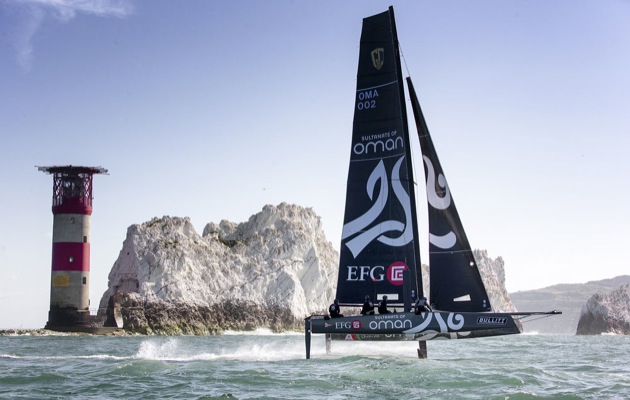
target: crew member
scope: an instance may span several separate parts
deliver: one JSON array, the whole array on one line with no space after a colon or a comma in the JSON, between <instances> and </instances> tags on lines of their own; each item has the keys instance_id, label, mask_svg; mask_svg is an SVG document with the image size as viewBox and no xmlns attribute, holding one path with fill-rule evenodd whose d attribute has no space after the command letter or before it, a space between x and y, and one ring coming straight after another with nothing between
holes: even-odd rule
<instances>
[{"instance_id":1,"label":"crew member","mask_svg":"<svg viewBox=\"0 0 630 400\"><path fill-rule=\"evenodd\" d=\"M385 294L379 304L378 309L379 314L386 314L391 312L387 309L387 297Z\"/></svg>"},{"instance_id":2,"label":"crew member","mask_svg":"<svg viewBox=\"0 0 630 400\"><path fill-rule=\"evenodd\" d=\"M424 312L428 311L433 312L433 310L428 301L426 297L421 297L423 298L419 298L415 304L415 310L416 314L421 313L419 312Z\"/></svg>"},{"instance_id":3,"label":"crew member","mask_svg":"<svg viewBox=\"0 0 630 400\"><path fill-rule=\"evenodd\" d=\"M344 316L340 313L340 309L338 299L335 299L333 303L333 304L330 305L329 309L329 313L331 318L337 318L342 317Z\"/></svg>"},{"instance_id":4,"label":"crew member","mask_svg":"<svg viewBox=\"0 0 630 400\"><path fill-rule=\"evenodd\" d=\"M374 305L371 300L369 295L365 295L365 301L362 308L361 313L363 315L373 315L374 313Z\"/></svg>"}]
</instances>

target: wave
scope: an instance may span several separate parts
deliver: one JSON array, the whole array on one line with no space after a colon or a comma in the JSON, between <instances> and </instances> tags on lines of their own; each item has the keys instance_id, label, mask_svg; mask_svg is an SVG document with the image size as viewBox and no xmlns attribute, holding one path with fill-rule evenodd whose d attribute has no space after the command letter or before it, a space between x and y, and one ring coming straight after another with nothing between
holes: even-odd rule
<instances>
[{"instance_id":1,"label":"wave","mask_svg":"<svg viewBox=\"0 0 630 400\"><path fill-rule=\"evenodd\" d=\"M286 332L276 333L266 328L259 328L253 331L224 331L221 335L232 336L294 336L299 335L297 336L302 336L305 334L302 332Z\"/></svg>"},{"instance_id":2,"label":"wave","mask_svg":"<svg viewBox=\"0 0 630 400\"><path fill-rule=\"evenodd\" d=\"M253 331L233 331L229 330L222 333L222 335L231 336L242 336L257 335L262 336L273 335L273 332L271 330L263 328L259 328Z\"/></svg>"},{"instance_id":3,"label":"wave","mask_svg":"<svg viewBox=\"0 0 630 400\"><path fill-rule=\"evenodd\" d=\"M82 355L74 355L52 356L20 356L9 354L0 354L0 359L4 358L9 359L34 360L59 360L63 361L72 360L88 359L107 360L129 360L135 357L123 356L117 356L106 354Z\"/></svg>"},{"instance_id":4,"label":"wave","mask_svg":"<svg viewBox=\"0 0 630 400\"><path fill-rule=\"evenodd\" d=\"M175 338L171 338L165 341L145 340L141 344L134 358L148 360L175 361L187 362L191 361L226 360L253 361L275 361L304 358L304 344L295 340L283 341L281 336L295 336L272 334L280 340L266 341L258 339L263 336L260 332L254 335L243 335L243 340L236 342L232 339L227 343L219 338L214 342L200 340L201 344L207 347L208 351L199 352L199 343L192 347L188 341ZM230 335L233 337L238 335Z\"/></svg>"}]
</instances>

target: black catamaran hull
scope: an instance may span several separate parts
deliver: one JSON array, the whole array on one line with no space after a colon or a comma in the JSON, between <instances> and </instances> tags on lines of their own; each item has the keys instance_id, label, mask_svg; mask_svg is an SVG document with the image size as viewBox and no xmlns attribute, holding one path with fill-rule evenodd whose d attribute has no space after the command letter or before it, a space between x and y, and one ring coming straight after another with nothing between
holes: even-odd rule
<instances>
[{"instance_id":1,"label":"black catamaran hull","mask_svg":"<svg viewBox=\"0 0 630 400\"><path fill-rule=\"evenodd\" d=\"M473 336L478 337L481 332L487 333L495 331L500 335L521 333L511 314L507 313L446 312L424 312L417 314L410 312L382 314L364 316L353 316L337 318L329 318L313 316L306 319L306 327L312 333L383 335L399 334L414 338L414 340L428 340L437 337L442 337L446 334L453 339Z\"/></svg>"},{"instance_id":2,"label":"black catamaran hull","mask_svg":"<svg viewBox=\"0 0 630 400\"><path fill-rule=\"evenodd\" d=\"M408 312L378 315L340 317L342 318L330 318L322 316L311 316L305 320L306 358L310 359L310 352L311 334L327 334L336 339L380 341L401 340L426 341L436 339L459 339L518 334L522 332L510 313L446 312L424 312L417 314Z\"/></svg>"},{"instance_id":3,"label":"black catamaran hull","mask_svg":"<svg viewBox=\"0 0 630 400\"><path fill-rule=\"evenodd\" d=\"M412 334L375 334L353 333L337 333L327 334L330 339L336 341L425 341L437 339L453 339L476 338L507 335L522 333L517 326L516 330L513 328L494 328L486 330L465 331L451 332L440 332L428 331Z\"/></svg>"},{"instance_id":4,"label":"black catamaran hull","mask_svg":"<svg viewBox=\"0 0 630 400\"><path fill-rule=\"evenodd\" d=\"M424 312L417 314L410 312L388 314L332 318L312 316L306 319L306 330L311 333L330 334L358 335L357 338L366 340L375 339L388 340L380 335L386 335L404 340L429 340L439 338L454 339L487 336L491 336L522 333L511 314L507 313L441 312Z\"/></svg>"}]
</instances>

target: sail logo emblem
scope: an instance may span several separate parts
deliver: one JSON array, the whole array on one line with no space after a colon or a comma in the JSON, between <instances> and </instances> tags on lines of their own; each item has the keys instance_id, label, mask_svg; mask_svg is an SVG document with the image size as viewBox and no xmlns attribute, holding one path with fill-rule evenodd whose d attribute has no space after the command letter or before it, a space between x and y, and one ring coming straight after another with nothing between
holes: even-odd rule
<instances>
[{"instance_id":1,"label":"sail logo emblem","mask_svg":"<svg viewBox=\"0 0 630 400\"><path fill-rule=\"evenodd\" d=\"M371 54L372 62L373 66L379 71L382 67L384 63L384 48L377 48L373 50L372 50Z\"/></svg>"},{"instance_id":2,"label":"sail logo emblem","mask_svg":"<svg viewBox=\"0 0 630 400\"><path fill-rule=\"evenodd\" d=\"M386 275L389 282L393 285L398 286L402 285L404 281L403 276L404 278L404 271L409 269L407 265L404 262L398 261L391 264L388 268Z\"/></svg>"}]
</instances>

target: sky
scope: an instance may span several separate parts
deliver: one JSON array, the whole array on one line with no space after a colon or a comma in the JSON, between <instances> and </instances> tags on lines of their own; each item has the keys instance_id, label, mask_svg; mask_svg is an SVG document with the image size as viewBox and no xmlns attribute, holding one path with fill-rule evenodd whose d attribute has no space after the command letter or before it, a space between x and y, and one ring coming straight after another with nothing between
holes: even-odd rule
<instances>
[{"instance_id":1,"label":"sky","mask_svg":"<svg viewBox=\"0 0 630 400\"><path fill-rule=\"evenodd\" d=\"M630 273L630 263L625 259L630 225L630 156L630 0L583 1L579 0L533 1L484 0L404 1L308 1L24 0L0 0L0 221L0 272L0 328L39 328L45 326L49 307L52 234L52 177L36 170L35 166L64 165L103 166L110 174L94 176L94 208L91 221L91 305L97 307L129 227L163 215L189 217L200 235L206 223L226 220L241 223L267 205L286 202L312 208L321 218L327 239L339 250L350 147L361 20L394 5L399 37L404 57L404 73L411 76L472 248L486 249L491 257L504 258L508 292L535 289L558 283L581 283Z\"/></svg>"}]
</instances>

